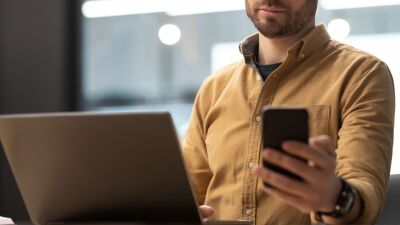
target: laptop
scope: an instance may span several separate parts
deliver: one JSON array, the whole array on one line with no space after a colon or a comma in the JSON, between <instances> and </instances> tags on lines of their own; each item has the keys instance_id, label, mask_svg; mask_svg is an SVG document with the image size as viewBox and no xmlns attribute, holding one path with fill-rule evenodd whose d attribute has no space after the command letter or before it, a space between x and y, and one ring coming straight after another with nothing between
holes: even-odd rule
<instances>
[{"instance_id":1,"label":"laptop","mask_svg":"<svg viewBox=\"0 0 400 225\"><path fill-rule=\"evenodd\" d=\"M170 114L166 112L143 112L139 113L60 113L9 115L0 116L0 139L33 224L86 223L100 222L125 223L178 223L199 224L204 222L199 211L193 188L187 174L178 139ZM209 224L229 224L250 225L252 221L205 221Z\"/></svg>"}]
</instances>

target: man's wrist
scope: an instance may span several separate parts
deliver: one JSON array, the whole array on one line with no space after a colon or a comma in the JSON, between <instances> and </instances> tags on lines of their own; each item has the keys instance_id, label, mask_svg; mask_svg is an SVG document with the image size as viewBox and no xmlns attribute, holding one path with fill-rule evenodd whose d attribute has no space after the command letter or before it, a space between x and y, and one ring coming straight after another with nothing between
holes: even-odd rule
<instances>
[{"instance_id":1,"label":"man's wrist","mask_svg":"<svg viewBox=\"0 0 400 225\"><path fill-rule=\"evenodd\" d=\"M356 189L355 189L345 181L341 180L342 184L342 188L339 195L335 206L335 210L331 212L316 212L315 217L317 221L329 224L348 224L352 222L357 221L362 214L363 210L363 202L359 194ZM344 201L352 199L346 198L350 195L354 195L353 197L351 202L342 202ZM348 207L344 206L346 203ZM339 205L344 204L341 206Z\"/></svg>"},{"instance_id":2,"label":"man's wrist","mask_svg":"<svg viewBox=\"0 0 400 225\"><path fill-rule=\"evenodd\" d=\"M331 186L332 188L330 192L329 193L328 199L327 199L325 204L318 209L317 211L328 212L334 211L336 204L338 198L341 192L342 188L342 183L340 178L335 176L336 179L335 180Z\"/></svg>"},{"instance_id":3,"label":"man's wrist","mask_svg":"<svg viewBox=\"0 0 400 225\"><path fill-rule=\"evenodd\" d=\"M355 189L350 186L347 182L342 179L340 179L341 186L340 191L336 198L335 203L333 210L328 212L324 211L317 211L317 217L322 217L320 216L324 215L336 218L342 218L346 216L351 210L353 208L356 196L356 192Z\"/></svg>"}]
</instances>

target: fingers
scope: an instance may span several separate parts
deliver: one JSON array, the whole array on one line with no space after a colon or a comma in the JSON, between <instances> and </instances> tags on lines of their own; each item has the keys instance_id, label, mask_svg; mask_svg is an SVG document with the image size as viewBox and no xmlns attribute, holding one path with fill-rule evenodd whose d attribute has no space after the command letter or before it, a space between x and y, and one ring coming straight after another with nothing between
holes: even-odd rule
<instances>
[{"instance_id":1,"label":"fingers","mask_svg":"<svg viewBox=\"0 0 400 225\"><path fill-rule=\"evenodd\" d=\"M323 209L326 211L331 211L341 186L340 181L334 174L325 173L325 179L315 179L320 182L311 182L309 183L302 181L295 180L263 167L257 167L254 171L256 175L262 179L262 181L272 186L274 188L264 187L264 191L272 196L279 198L289 204L305 212L316 211L314 210Z\"/></svg>"},{"instance_id":2,"label":"fingers","mask_svg":"<svg viewBox=\"0 0 400 225\"><path fill-rule=\"evenodd\" d=\"M271 149L267 149L267 150L263 152L263 159L275 165L285 169L294 174L295 174L304 179L311 182L316 180L317 179L322 179L321 174L316 170L311 167L306 163L296 158L281 152Z\"/></svg>"},{"instance_id":3,"label":"fingers","mask_svg":"<svg viewBox=\"0 0 400 225\"><path fill-rule=\"evenodd\" d=\"M306 183L293 179L281 174L268 169L269 168L261 167L257 167L254 171L257 176L261 178L264 182L269 184L278 189L284 192L289 193L292 195L296 196L301 197L305 195L311 195L312 191Z\"/></svg>"},{"instance_id":4,"label":"fingers","mask_svg":"<svg viewBox=\"0 0 400 225\"><path fill-rule=\"evenodd\" d=\"M336 158L335 147L335 146L330 138L326 135L322 135L322 136L313 137L309 139L309 146L321 152L327 153L328 155L335 156Z\"/></svg>"},{"instance_id":5,"label":"fingers","mask_svg":"<svg viewBox=\"0 0 400 225\"><path fill-rule=\"evenodd\" d=\"M282 146L282 147L286 153L287 152L295 156L297 156L304 159L308 161L312 161L312 163L316 165L316 166L325 170L331 170L332 168L332 162L334 165L335 158L331 156L326 153L325 152L331 151L330 149L324 150L324 152L321 152L321 150L316 150L312 148L306 144L300 142L294 141L285 141ZM319 144L317 148L322 148ZM329 156L331 157L326 157Z\"/></svg>"},{"instance_id":6,"label":"fingers","mask_svg":"<svg viewBox=\"0 0 400 225\"><path fill-rule=\"evenodd\" d=\"M215 211L213 208L207 205L201 205L200 207L199 205L200 212L202 216L203 220L204 219L208 218L214 215Z\"/></svg>"},{"instance_id":7,"label":"fingers","mask_svg":"<svg viewBox=\"0 0 400 225\"><path fill-rule=\"evenodd\" d=\"M286 170L303 178L303 180L299 181L286 176L267 168L262 167L255 170L256 175L264 182L275 188L264 188L264 191L272 196L276 197L306 213L321 209L331 209L333 204L332 196L336 196L340 187L340 181L335 172L336 163L335 146L328 136L318 136L320 137L309 138L309 144L295 141L285 141L282 146L283 151L268 149L262 153L262 158L267 162Z\"/></svg>"}]
</instances>

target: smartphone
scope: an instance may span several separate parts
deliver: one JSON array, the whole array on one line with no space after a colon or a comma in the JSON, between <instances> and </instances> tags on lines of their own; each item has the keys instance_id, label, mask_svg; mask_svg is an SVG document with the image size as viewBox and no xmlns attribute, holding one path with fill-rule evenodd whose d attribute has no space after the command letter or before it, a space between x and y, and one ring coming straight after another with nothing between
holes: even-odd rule
<instances>
[{"instance_id":1,"label":"smartphone","mask_svg":"<svg viewBox=\"0 0 400 225\"><path fill-rule=\"evenodd\" d=\"M279 151L283 151L281 146L284 141L289 140L294 140L306 143L308 143L309 132L308 119L308 111L304 108L287 108L281 107L277 108L271 107L266 107L263 111L263 149L268 148L272 148ZM278 166L271 164L264 160L263 161L263 166L269 169L294 179L303 180L300 177ZM266 184L264 185L271 186ZM304 161L304 159L300 159Z\"/></svg>"}]
</instances>

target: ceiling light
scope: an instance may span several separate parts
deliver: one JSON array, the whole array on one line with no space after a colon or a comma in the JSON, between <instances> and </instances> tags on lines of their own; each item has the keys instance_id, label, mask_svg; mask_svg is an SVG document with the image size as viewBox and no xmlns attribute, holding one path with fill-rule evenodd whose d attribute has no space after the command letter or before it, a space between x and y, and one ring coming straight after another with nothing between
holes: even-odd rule
<instances>
[{"instance_id":1,"label":"ceiling light","mask_svg":"<svg viewBox=\"0 0 400 225\"><path fill-rule=\"evenodd\" d=\"M83 3L82 8L82 12L85 17L90 18L107 17L128 15L141 14L151 13L162 12L163 10L162 4L153 4L157 1L151 0L142 1L132 0L95 0L93 1L87 1Z\"/></svg>"},{"instance_id":2,"label":"ceiling light","mask_svg":"<svg viewBox=\"0 0 400 225\"><path fill-rule=\"evenodd\" d=\"M342 41L348 37L349 35L351 30L349 22L343 19L333 19L328 25L328 31L331 37L334 39Z\"/></svg>"},{"instance_id":3,"label":"ceiling light","mask_svg":"<svg viewBox=\"0 0 400 225\"><path fill-rule=\"evenodd\" d=\"M85 17L92 18L118 16L129 15L164 12L171 16L175 16L197 14L220 12L243 10L245 8L243 0L229 0L229 3L225 0L148 0L90 0L83 3L82 8L82 12Z\"/></svg>"},{"instance_id":4,"label":"ceiling light","mask_svg":"<svg viewBox=\"0 0 400 225\"><path fill-rule=\"evenodd\" d=\"M159 38L162 43L166 45L174 45L179 42L179 41L181 38L181 31L178 26L177 26L173 24L164 24L159 30Z\"/></svg>"},{"instance_id":5,"label":"ceiling light","mask_svg":"<svg viewBox=\"0 0 400 225\"><path fill-rule=\"evenodd\" d=\"M396 5L400 5L400 0L321 0L320 5L325 9L329 10L346 9L357 8L374 7L381 6Z\"/></svg>"},{"instance_id":6,"label":"ceiling light","mask_svg":"<svg viewBox=\"0 0 400 225\"><path fill-rule=\"evenodd\" d=\"M197 14L214 13L219 12L236 11L245 9L245 4L243 0L229 0L228 2L225 0L173 0L173 2L170 6L166 11L167 14L171 16L175 16L190 15ZM159 0L162 1L164 0Z\"/></svg>"}]
</instances>

